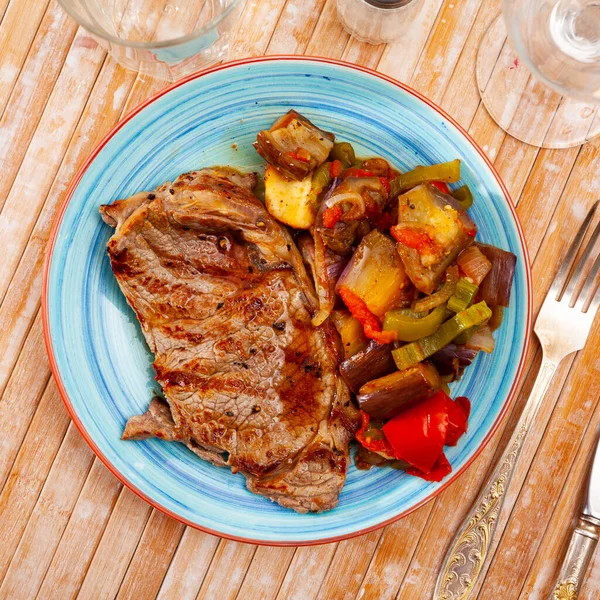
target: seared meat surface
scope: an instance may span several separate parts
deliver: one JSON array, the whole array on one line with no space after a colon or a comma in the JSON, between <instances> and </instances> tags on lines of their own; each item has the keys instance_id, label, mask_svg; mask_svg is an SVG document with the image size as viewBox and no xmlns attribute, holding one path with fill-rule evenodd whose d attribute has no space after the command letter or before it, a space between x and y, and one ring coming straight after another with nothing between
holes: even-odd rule
<instances>
[{"instance_id":1,"label":"seared meat surface","mask_svg":"<svg viewBox=\"0 0 600 600\"><path fill-rule=\"evenodd\" d=\"M216 168L187 173L155 190L101 207L103 220L117 229L108 244L108 254L119 285L138 318L148 345L155 356L154 367L167 402L154 398L146 414L132 417L125 428L123 439L140 439L151 436L184 443L201 457L245 474L248 488L298 512L327 510L335 506L348 466L348 445L358 426L357 410L351 405L349 390L338 374L337 333L327 325L315 328L310 323L317 300L298 251L287 231L274 220L251 192L256 180L253 175L242 175L230 169Z\"/></svg>"}]
</instances>

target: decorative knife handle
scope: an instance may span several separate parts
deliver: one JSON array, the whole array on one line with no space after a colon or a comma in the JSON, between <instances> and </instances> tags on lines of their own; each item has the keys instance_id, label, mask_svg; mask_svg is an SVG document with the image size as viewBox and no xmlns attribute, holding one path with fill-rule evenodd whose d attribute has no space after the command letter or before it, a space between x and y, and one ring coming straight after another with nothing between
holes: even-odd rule
<instances>
[{"instance_id":1,"label":"decorative knife handle","mask_svg":"<svg viewBox=\"0 0 600 600\"><path fill-rule=\"evenodd\" d=\"M442 569L439 575L434 595L434 600L467 600L476 585L491 547L498 520L515 467L528 431L537 413L542 400L556 369L557 363L544 358L535 383L530 396L508 445L492 474L485 484L477 499L461 525L445 557Z\"/></svg>"},{"instance_id":2,"label":"decorative knife handle","mask_svg":"<svg viewBox=\"0 0 600 600\"><path fill-rule=\"evenodd\" d=\"M561 567L556 583L550 596L550 600L577 600L590 560L598 541L600 530L600 521L585 515L581 515L577 526L573 532L569 546Z\"/></svg>"},{"instance_id":3,"label":"decorative knife handle","mask_svg":"<svg viewBox=\"0 0 600 600\"><path fill-rule=\"evenodd\" d=\"M523 424L514 434L498 465L469 512L444 560L444 568L439 577L434 598L438 600L467 600L477 581L491 546L499 515L502 508L508 486L527 431Z\"/></svg>"}]
</instances>

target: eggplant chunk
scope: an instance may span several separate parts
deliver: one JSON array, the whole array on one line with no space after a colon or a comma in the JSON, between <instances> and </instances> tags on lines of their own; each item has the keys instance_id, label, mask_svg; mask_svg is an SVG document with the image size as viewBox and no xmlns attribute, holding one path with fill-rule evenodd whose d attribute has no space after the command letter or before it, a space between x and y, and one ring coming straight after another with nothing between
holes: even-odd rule
<instances>
[{"instance_id":1,"label":"eggplant chunk","mask_svg":"<svg viewBox=\"0 0 600 600\"><path fill-rule=\"evenodd\" d=\"M405 409L422 400L441 388L441 379L436 369L429 363L421 363L402 371L398 371L369 382L361 387L357 398L360 408L366 412L372 417L379 420L386 420L395 416Z\"/></svg>"},{"instance_id":2,"label":"eggplant chunk","mask_svg":"<svg viewBox=\"0 0 600 600\"><path fill-rule=\"evenodd\" d=\"M426 294L432 294L438 287L448 266L452 264L460 252L473 243L477 230L476 225L453 197L440 191L432 185L427 184L416 187L399 197L398 225L392 228L392 233L398 242L397 248L409 278L417 289Z\"/></svg>"},{"instance_id":3,"label":"eggplant chunk","mask_svg":"<svg viewBox=\"0 0 600 600\"><path fill-rule=\"evenodd\" d=\"M375 378L378 378L393 372L396 368L396 366L391 353L395 346L393 344L379 345L375 341L371 341L368 347L342 362L340 366L340 373L350 388L354 393L358 393L359 389L366 383Z\"/></svg>"},{"instance_id":4,"label":"eggplant chunk","mask_svg":"<svg viewBox=\"0 0 600 600\"><path fill-rule=\"evenodd\" d=\"M294 110L290 111L278 119L269 130L264 130L259 132L254 146L258 153L271 165L284 175L293 179L300 181L316 168L326 161L333 147L335 135L322 130Z\"/></svg>"}]
</instances>

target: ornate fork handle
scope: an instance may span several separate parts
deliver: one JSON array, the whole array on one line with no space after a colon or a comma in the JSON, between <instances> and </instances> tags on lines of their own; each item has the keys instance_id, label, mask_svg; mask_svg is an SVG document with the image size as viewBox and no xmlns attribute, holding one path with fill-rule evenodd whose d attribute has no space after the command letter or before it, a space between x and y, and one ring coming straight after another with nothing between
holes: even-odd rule
<instances>
[{"instance_id":1,"label":"ornate fork handle","mask_svg":"<svg viewBox=\"0 0 600 600\"><path fill-rule=\"evenodd\" d=\"M474 589L491 547L499 516L516 465L525 439L556 369L557 362L544 357L539 373L529 399L507 447L492 474L484 485L480 494L462 524L445 558L443 567L438 580L434 596L435 600L466 600Z\"/></svg>"}]
</instances>

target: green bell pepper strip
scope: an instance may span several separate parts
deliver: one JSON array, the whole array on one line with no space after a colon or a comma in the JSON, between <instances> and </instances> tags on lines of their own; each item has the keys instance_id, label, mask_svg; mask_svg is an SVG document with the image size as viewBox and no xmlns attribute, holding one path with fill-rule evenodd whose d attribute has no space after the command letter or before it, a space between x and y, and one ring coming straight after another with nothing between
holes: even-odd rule
<instances>
[{"instance_id":1,"label":"green bell pepper strip","mask_svg":"<svg viewBox=\"0 0 600 600\"><path fill-rule=\"evenodd\" d=\"M392 354L398 370L404 370L428 358L451 342L464 331L472 327L480 325L488 320L492 313L486 303L482 301L457 314L441 325L439 329L433 334L394 350Z\"/></svg>"},{"instance_id":2,"label":"green bell pepper strip","mask_svg":"<svg viewBox=\"0 0 600 600\"><path fill-rule=\"evenodd\" d=\"M464 331L458 336L453 340L455 344L459 345L463 345L467 343L472 335L478 330L480 326L474 326Z\"/></svg>"},{"instance_id":3,"label":"green bell pepper strip","mask_svg":"<svg viewBox=\"0 0 600 600\"><path fill-rule=\"evenodd\" d=\"M453 295L448 299L448 309L456 313L463 311L471 305L479 287L472 283L465 278L460 278L457 284Z\"/></svg>"},{"instance_id":4,"label":"green bell pepper strip","mask_svg":"<svg viewBox=\"0 0 600 600\"><path fill-rule=\"evenodd\" d=\"M349 168L355 163L356 159L355 153L353 148L351 144L347 142L336 142L333 147L330 153L330 158L333 160L339 160L343 164L344 168Z\"/></svg>"},{"instance_id":5,"label":"green bell pepper strip","mask_svg":"<svg viewBox=\"0 0 600 600\"><path fill-rule=\"evenodd\" d=\"M464 185L457 189L452 192L452 196L457 200L461 207L465 210L469 209L472 206L474 199L473 195L468 185Z\"/></svg>"},{"instance_id":6,"label":"green bell pepper strip","mask_svg":"<svg viewBox=\"0 0 600 600\"><path fill-rule=\"evenodd\" d=\"M399 310L392 310L386 313L383 326L383 331L395 331L397 334L397 339L406 342L412 342L435 333L443 323L446 311L445 304L435 308L429 315L419 318L408 316L404 314Z\"/></svg>"},{"instance_id":7,"label":"green bell pepper strip","mask_svg":"<svg viewBox=\"0 0 600 600\"><path fill-rule=\"evenodd\" d=\"M445 304L455 292L457 284L459 280L459 270L457 266L452 266L447 269L445 277L445 282L441 289L434 293L419 300L414 303L414 307L415 311L419 312L432 309L442 304Z\"/></svg>"},{"instance_id":8,"label":"green bell pepper strip","mask_svg":"<svg viewBox=\"0 0 600 600\"><path fill-rule=\"evenodd\" d=\"M429 166L418 166L411 171L401 174L390 182L390 197L394 198L404 192L412 188L422 184L434 181L449 183L457 182L460 178L460 160L456 159L452 161Z\"/></svg>"}]
</instances>

